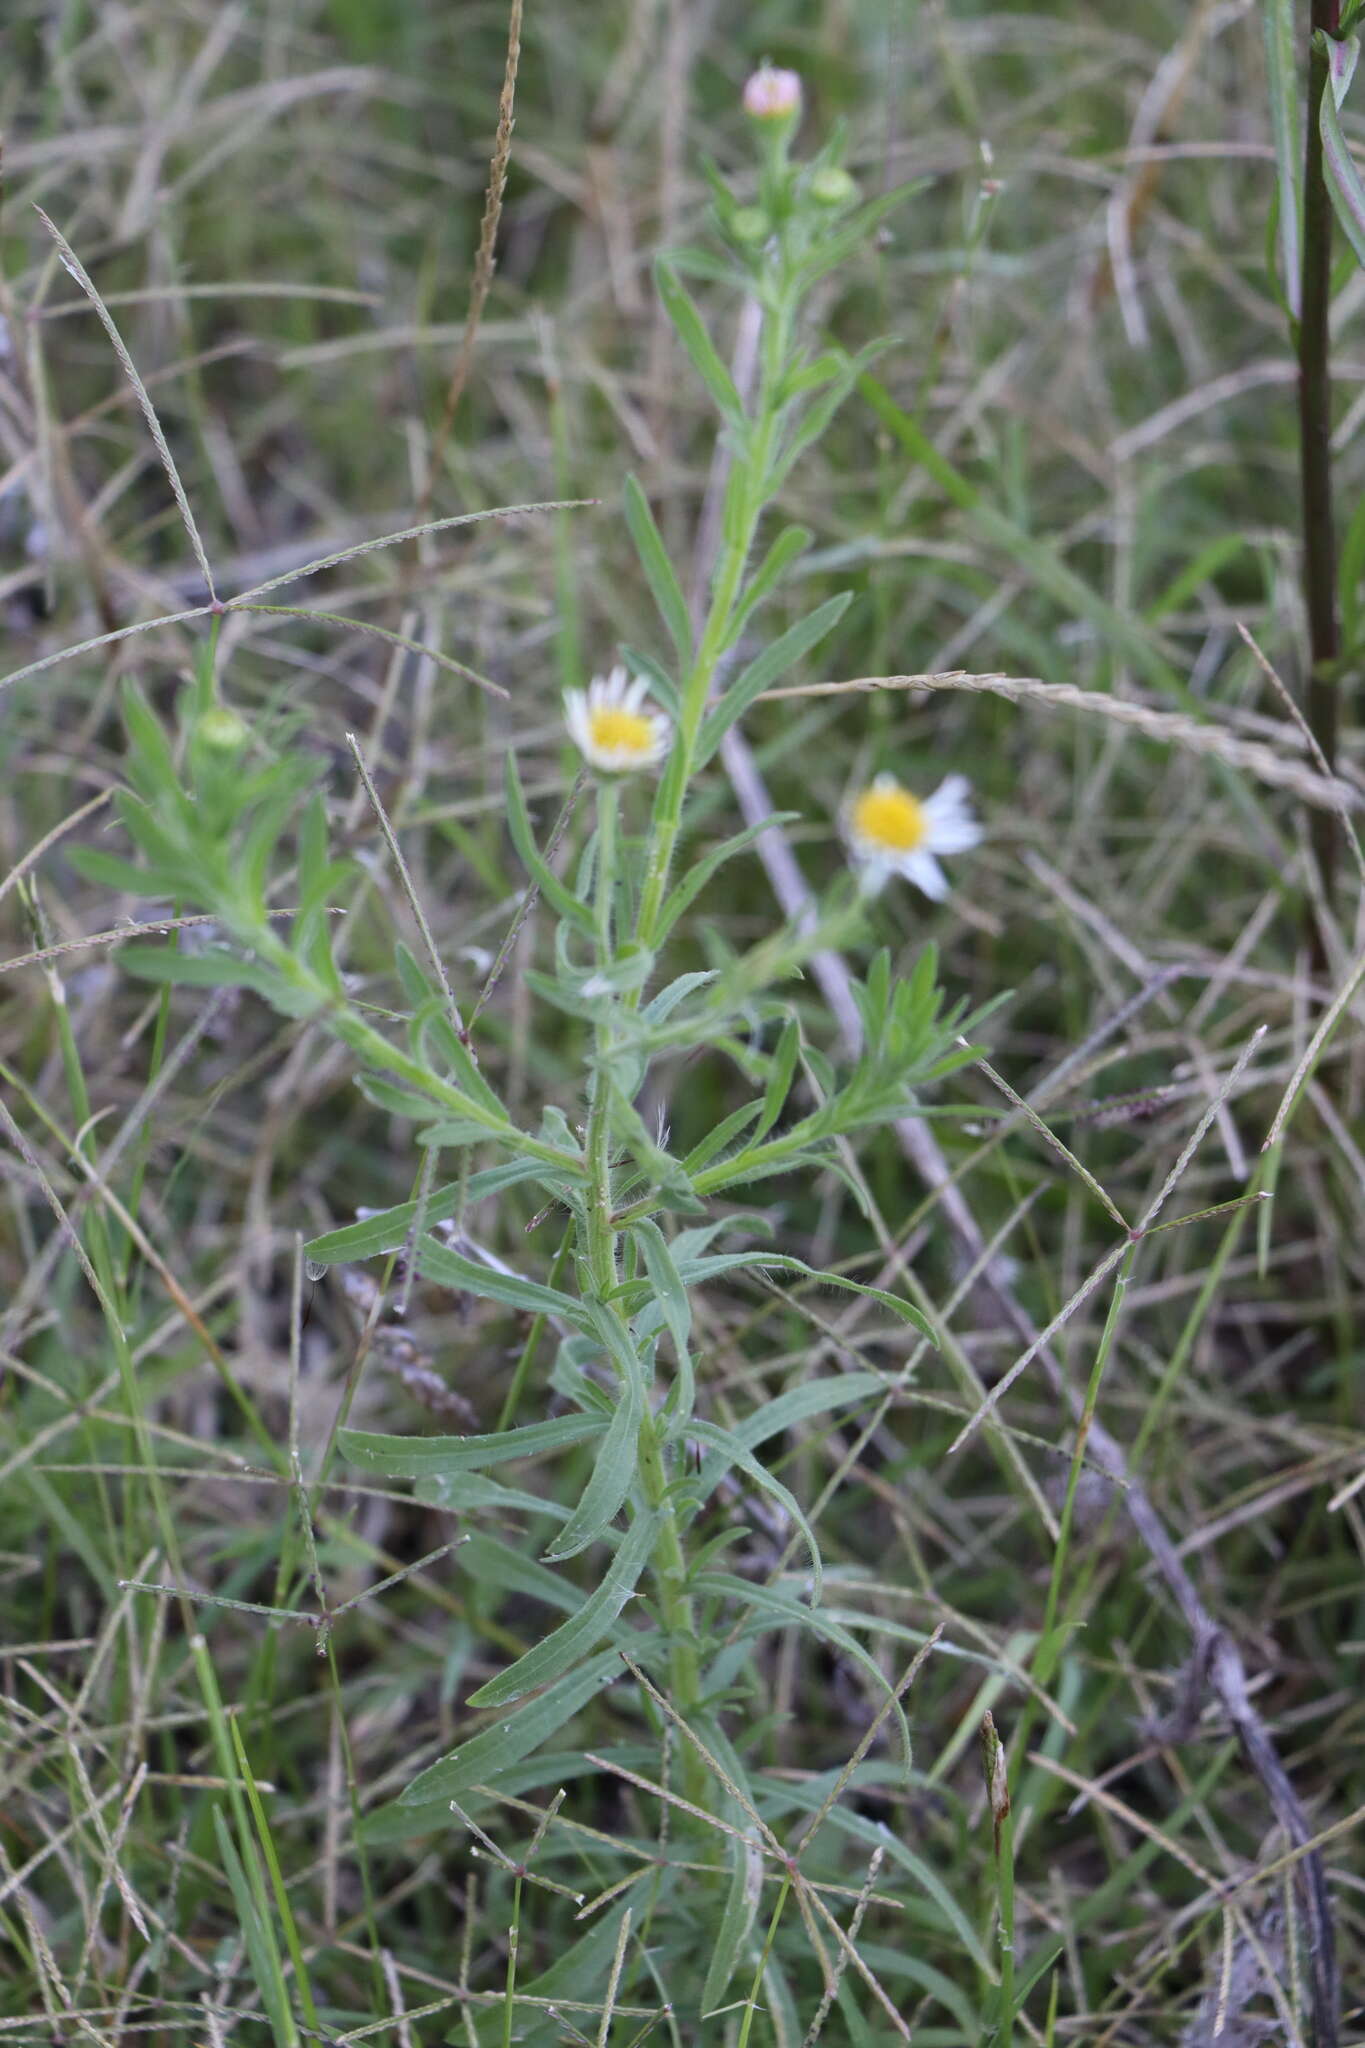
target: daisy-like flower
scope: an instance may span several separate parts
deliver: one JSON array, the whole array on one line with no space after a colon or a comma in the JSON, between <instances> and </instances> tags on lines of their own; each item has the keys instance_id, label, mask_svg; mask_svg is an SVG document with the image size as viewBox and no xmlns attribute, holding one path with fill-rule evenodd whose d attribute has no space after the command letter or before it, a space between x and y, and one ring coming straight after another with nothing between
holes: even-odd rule
<instances>
[{"instance_id":1,"label":"daisy-like flower","mask_svg":"<svg viewBox=\"0 0 1365 2048\"><path fill-rule=\"evenodd\" d=\"M775 68L765 60L746 82L743 91L743 107L750 116L759 120L782 120L799 113L802 102L802 86L800 76L794 71Z\"/></svg>"},{"instance_id":2,"label":"daisy-like flower","mask_svg":"<svg viewBox=\"0 0 1365 2048\"><path fill-rule=\"evenodd\" d=\"M851 794L845 805L843 821L846 838L862 873L863 892L875 894L892 874L901 874L937 902L948 895L948 882L936 856L968 850L979 842L983 834L968 805L969 783L962 775L949 776L929 798L920 801L889 774L881 774L868 786Z\"/></svg>"},{"instance_id":3,"label":"daisy-like flower","mask_svg":"<svg viewBox=\"0 0 1365 2048\"><path fill-rule=\"evenodd\" d=\"M571 690L565 694L565 713L568 732L589 766L600 773L621 774L658 765L667 751L672 727L666 715L646 706L647 680L640 676L631 681L624 666L616 665L607 676L594 678L586 691Z\"/></svg>"}]
</instances>

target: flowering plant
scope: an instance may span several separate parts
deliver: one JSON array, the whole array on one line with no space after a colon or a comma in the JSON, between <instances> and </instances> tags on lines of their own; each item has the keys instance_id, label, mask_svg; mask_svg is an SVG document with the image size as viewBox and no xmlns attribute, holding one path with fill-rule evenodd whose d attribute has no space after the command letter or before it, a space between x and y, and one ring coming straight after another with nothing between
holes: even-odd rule
<instances>
[{"instance_id":1,"label":"flowering plant","mask_svg":"<svg viewBox=\"0 0 1365 2048\"><path fill-rule=\"evenodd\" d=\"M838 593L774 634L763 622L811 535L788 525L758 551L765 515L870 358L806 348L802 317L812 285L867 237L892 199L864 207L831 150L804 164L788 155L801 93L793 74L764 69L743 93L763 146L757 209L715 180L716 222L733 256L683 251L656 270L663 307L718 411L729 460L720 546L696 621L641 487L627 484L623 513L671 653L620 665L565 701L566 728L590 780L591 825L574 861L561 869L539 841L513 751L506 761L507 824L528 881L558 923L552 964L526 974L532 997L570 1020L583 1052L579 1098L547 1101L532 1126L504 1104L437 951L392 950L399 1032L360 1003L336 960L333 923L354 871L331 855L326 805L302 756L278 754L221 702L213 636L183 710L179 746L136 691L126 699L129 752L121 817L141 861L89 854L86 869L109 884L190 906L215 920L216 936L193 951L142 944L124 950L125 966L159 982L243 989L349 1049L361 1088L381 1110L414 1126L420 1159L411 1198L316 1238L305 1248L315 1273L377 1259L531 1325L499 1428L430 1438L341 1430L338 1449L354 1470L406 1480L472 1530L465 1567L544 1602L563 1617L467 1694L452 1751L418 1769L381 1825L395 1831L467 1820L462 1803L537 1786L564 1764L547 1746L600 1691L613 1686L625 1742L607 1765L679 1807L678 1846L610 1887L609 1929L643 1918L689 1964L698 2014L724 2006L734 1978L778 1967L755 1922L782 1792L736 1746L733 1706L762 1685L757 1646L776 1629L837 1645L910 1755L898 1694L853 1631L870 1618L822 1611L822 1556L804 1506L759 1450L812 1417L884 1412L905 1382L901 1367L805 1375L730 1420L707 1388L697 1305L721 1275L837 1288L861 1298L882 1332L935 1341L915 1301L805 1264L762 1240L773 1220L723 1205L801 1175L841 1174L847 1142L887 1120L915 1114L923 1091L971 1058L960 1006L944 1005L931 945L901 981L880 952L857 991L864 1039L858 1059L836 1065L789 996L804 962L864 917L854 890L837 888L813 927L772 931L746 951L672 972L669 945L711 881L750 853L761 825L710 844L695 830L692 801L725 739L776 680L830 639L850 599ZM946 887L935 855L967 850L978 836L957 776L923 802L883 775L848 801L843 828L866 885L898 870L934 898ZM468 1238L462 1222L474 1200L524 1188L559 1238L543 1273L515 1269ZM670 1098L689 1059L727 1059L744 1096L718 1127L678 1151L641 1104ZM746 396L724 364L683 277L690 270L748 294L760 321L756 387ZM766 1583L725 1568L730 1531L717 1503L743 1496L765 1504L790 1542ZM789 1857L783 1880L813 1924L829 1911ZM271 878L291 845L296 874L287 917L271 901ZM508 1468L558 1460L533 1493L507 1483ZM544 1393L522 1401L537 1364Z\"/></svg>"}]
</instances>

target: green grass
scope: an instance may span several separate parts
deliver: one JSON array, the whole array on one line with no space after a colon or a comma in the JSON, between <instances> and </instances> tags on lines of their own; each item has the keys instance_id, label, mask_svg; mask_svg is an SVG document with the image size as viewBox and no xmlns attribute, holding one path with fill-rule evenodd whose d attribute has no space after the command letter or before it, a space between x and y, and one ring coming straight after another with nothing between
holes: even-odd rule
<instances>
[{"instance_id":1,"label":"green grass","mask_svg":"<svg viewBox=\"0 0 1365 2048\"><path fill-rule=\"evenodd\" d=\"M1350 2042L1363 2039L1360 1364L1363 1037L1354 997L1295 1104L1268 1202L1147 1235L1078 1299L1218 1103L1161 1222L1249 1194L1264 1138L1358 945L1358 873L1343 837L1336 907L1315 898L1303 787L1254 774L1218 734L1311 766L1239 626L1294 689L1301 670L1292 358L1265 266L1275 169L1259 19L1147 0L1122 10L776 1L750 9L528 7L497 272L438 473L427 469L467 311L507 48L505 7L144 0L120 9L14 3L7 22L0 564L7 670L204 600L202 581L136 398L32 208L41 204L94 278L147 386L224 598L378 535L505 505L584 499L582 508L451 527L274 594L372 627L238 610L221 623L223 689L266 751L294 747L325 789L334 846L363 864L336 942L350 990L380 1023L399 1006L393 937L421 950L417 900L466 1018L525 898L502 782L513 746L542 847L574 785L559 695L632 648L669 653L620 505L635 472L690 594L712 454L712 410L654 296L655 250L705 238L705 155L752 191L737 92L765 54L807 74L813 139L842 117L864 191L916 180L918 192L815 301L824 342L891 345L784 488L779 515L815 540L741 655L842 591L855 601L788 685L959 670L1057 682L1204 721L1176 736L1037 697L898 688L759 702L743 727L810 888L840 879L839 804L855 775L969 773L989 843L954 862L948 905L889 888L871 925L906 974L932 937L949 997L998 1006L978 1036L1027 1117L975 1066L929 1098L956 1195L926 1184L888 1127L826 1173L749 1189L780 1250L920 1303L943 1332L938 1352L861 1297L740 1273L698 1291L693 1334L702 1414L725 1427L825 1374L894 1376L895 1399L794 1421L762 1454L814 1525L825 1564L824 1626L795 1607L808 1573L798 1526L747 1483L721 1501L708 1573L776 1584L768 1628L696 1741L671 1718L663 1667L614 1681L498 1782L402 1805L404 1787L483 1724L465 1704L599 1582L600 1549L550 1573L539 1561L595 1471L591 1442L491 1475L534 1501L478 1513L333 1453L334 1431L480 1434L554 1415L554 1334L515 1309L413 1280L406 1319L375 1311L384 1265L305 1267L299 1244L415 1194L412 1130L363 1096L344 1048L239 990L157 989L123 971L106 934L149 906L79 873L73 847L128 851L101 798L122 775L126 677L167 717L192 688L204 622L134 634L17 682L0 697L0 953L0 1025L0 1613L0 2041L725 2042L1174 2044L1313 2039L1303 1862L1106 1470L1114 1441L1230 1644L1323 1856ZM526 979L553 946L541 901L477 1022L481 1063L522 1125L581 1109L582 1036ZM670 940L673 971L718 964L780 923L764 867L746 854ZM663 1069L640 1114L685 1153L749 1097L737 1063L709 1053ZM552 1280L562 1224L513 1185L471 1211L470 1236L532 1279ZM1008 1261L1008 1288L1101 1432L1083 1443L1040 1359L953 1448L1028 1341L972 1260L973 1227ZM1339 271L1337 490L1343 531L1361 489L1351 268ZM740 829L740 803L718 761L694 795L692 849ZM978 1740L987 1709L1004 1744L1013 1809L997 1853ZM809 1045L835 1050L827 990L812 973L789 988ZM1144 94L1183 37L1182 88L1154 129ZM723 357L734 347L734 301L693 279ZM405 883L355 769L354 732L402 852ZM1013 2011L999 2011L1000 1910L1013 1917ZM1340 772L1360 787L1359 721L1346 697ZM1131 264L1113 289L1105 236L1124 218ZM705 1969L722 1950L734 1972L704 2020ZM589 828L581 800L565 827L569 874ZM506 695L403 648L429 644Z\"/></svg>"}]
</instances>

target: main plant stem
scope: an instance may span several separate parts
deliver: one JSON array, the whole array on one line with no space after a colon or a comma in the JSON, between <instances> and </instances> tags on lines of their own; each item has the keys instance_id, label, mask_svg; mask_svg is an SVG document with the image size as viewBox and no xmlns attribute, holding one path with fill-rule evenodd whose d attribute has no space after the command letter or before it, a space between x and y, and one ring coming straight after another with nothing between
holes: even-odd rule
<instances>
[{"instance_id":1,"label":"main plant stem","mask_svg":"<svg viewBox=\"0 0 1365 2048\"><path fill-rule=\"evenodd\" d=\"M1309 632L1309 663L1306 698L1307 720L1330 770L1336 765L1339 717L1337 663L1340 655L1331 464L1330 292L1333 218L1331 200L1323 173L1323 149L1319 117L1323 94L1331 89L1327 57L1315 40L1311 43L1306 133L1299 354L1299 397L1304 590ZM1312 841L1328 902L1332 899L1337 846L1335 820L1328 810L1313 812ZM1339 25L1339 0L1311 0L1311 30L1335 33Z\"/></svg>"},{"instance_id":2,"label":"main plant stem","mask_svg":"<svg viewBox=\"0 0 1365 2048\"><path fill-rule=\"evenodd\" d=\"M761 341L761 372L756 407L748 426L746 451L732 474L732 488L739 494L713 581L711 598L694 661L681 691L681 714L674 744L680 760L671 763L653 828L636 934L644 947L652 943L674 854L699 734L721 660L730 642L735 608L741 595L745 569L765 504L777 424L777 392L791 333L790 293L785 283L778 291L776 304L765 311Z\"/></svg>"},{"instance_id":3,"label":"main plant stem","mask_svg":"<svg viewBox=\"0 0 1365 2048\"><path fill-rule=\"evenodd\" d=\"M672 1703L685 1723L690 1721L701 1701L701 1676L681 1531L669 1491L659 1425L646 1403L637 1441L638 1474L646 1504L659 1520L651 1571L669 1644ZM610 1016L600 1013L596 1029L597 1060L584 1147L589 1178L587 1259L592 1287L598 1298L619 1314L611 1297L618 1282L617 1225L614 1220L610 1147L608 1058L611 1038ZM599 965L604 970L612 956L612 926L619 793L609 781L599 784L596 904ZM705 1804L707 1780L703 1759L689 1744L682 1758L684 1794L696 1805Z\"/></svg>"}]
</instances>

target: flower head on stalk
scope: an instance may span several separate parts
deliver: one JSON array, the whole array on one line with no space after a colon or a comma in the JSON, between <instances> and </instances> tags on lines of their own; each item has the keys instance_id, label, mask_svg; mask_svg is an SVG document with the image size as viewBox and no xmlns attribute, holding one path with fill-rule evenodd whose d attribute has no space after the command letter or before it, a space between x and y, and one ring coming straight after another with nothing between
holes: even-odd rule
<instances>
[{"instance_id":1,"label":"flower head on stalk","mask_svg":"<svg viewBox=\"0 0 1365 2048\"><path fill-rule=\"evenodd\" d=\"M802 104L802 86L799 74L793 71L775 68L766 59L747 81L743 90L743 107L752 118L762 121L786 121L799 114Z\"/></svg>"},{"instance_id":2,"label":"flower head on stalk","mask_svg":"<svg viewBox=\"0 0 1365 2048\"><path fill-rule=\"evenodd\" d=\"M590 768L601 774L621 774L656 766L666 754L672 729L668 717L646 705L648 682L643 676L630 680L625 666L616 665L606 677L595 677L586 691L572 690L565 694L565 716L569 734Z\"/></svg>"},{"instance_id":3,"label":"flower head on stalk","mask_svg":"<svg viewBox=\"0 0 1365 2048\"><path fill-rule=\"evenodd\" d=\"M921 801L889 774L878 775L870 785L852 792L844 805L842 820L845 836L860 874L864 893L875 894L893 873L905 877L936 902L948 895L948 882L936 856L968 850L979 842L983 833L968 805L969 783L961 774L948 777L931 796Z\"/></svg>"}]
</instances>

